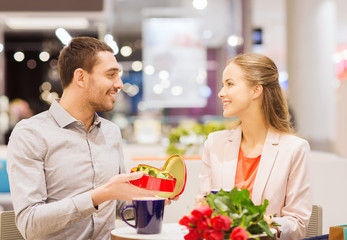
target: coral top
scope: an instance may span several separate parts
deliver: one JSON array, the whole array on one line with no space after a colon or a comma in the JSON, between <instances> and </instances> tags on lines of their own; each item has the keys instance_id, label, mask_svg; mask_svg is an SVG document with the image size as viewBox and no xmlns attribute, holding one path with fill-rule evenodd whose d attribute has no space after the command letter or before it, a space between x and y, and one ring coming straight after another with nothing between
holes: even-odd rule
<instances>
[{"instance_id":1,"label":"coral top","mask_svg":"<svg viewBox=\"0 0 347 240\"><path fill-rule=\"evenodd\" d=\"M255 179L257 173L261 155L257 157L253 158L248 158L244 156L241 147L240 147L239 151L237 167L235 179L235 185L238 189L242 189L246 188L250 191L250 196L252 196L252 192Z\"/></svg>"}]
</instances>

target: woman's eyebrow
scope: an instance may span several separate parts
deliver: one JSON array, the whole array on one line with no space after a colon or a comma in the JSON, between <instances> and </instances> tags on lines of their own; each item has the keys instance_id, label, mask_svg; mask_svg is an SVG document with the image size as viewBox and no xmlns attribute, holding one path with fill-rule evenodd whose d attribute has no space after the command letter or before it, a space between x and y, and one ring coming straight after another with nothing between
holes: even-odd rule
<instances>
[{"instance_id":1,"label":"woman's eyebrow","mask_svg":"<svg viewBox=\"0 0 347 240\"><path fill-rule=\"evenodd\" d=\"M234 81L230 78L226 79L221 82L227 83L225 82L230 82Z\"/></svg>"}]
</instances>

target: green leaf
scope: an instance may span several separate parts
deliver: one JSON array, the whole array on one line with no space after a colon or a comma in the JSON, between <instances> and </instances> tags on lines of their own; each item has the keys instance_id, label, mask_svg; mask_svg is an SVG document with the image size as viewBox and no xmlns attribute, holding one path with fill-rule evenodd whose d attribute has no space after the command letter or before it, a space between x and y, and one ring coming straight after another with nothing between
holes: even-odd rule
<instances>
[{"instance_id":1,"label":"green leaf","mask_svg":"<svg viewBox=\"0 0 347 240\"><path fill-rule=\"evenodd\" d=\"M270 229L268 223L264 220L262 220L258 222L258 224L261 228L268 236L272 238L274 237L273 234Z\"/></svg>"},{"instance_id":2,"label":"green leaf","mask_svg":"<svg viewBox=\"0 0 347 240\"><path fill-rule=\"evenodd\" d=\"M222 214L226 212L228 212L229 208L226 203L219 198L218 198L213 202L215 202L216 210L219 210Z\"/></svg>"},{"instance_id":3,"label":"green leaf","mask_svg":"<svg viewBox=\"0 0 347 240\"><path fill-rule=\"evenodd\" d=\"M257 224L253 224L248 227L247 230L248 231L252 234L259 234L264 232L264 230L256 223Z\"/></svg>"}]
</instances>

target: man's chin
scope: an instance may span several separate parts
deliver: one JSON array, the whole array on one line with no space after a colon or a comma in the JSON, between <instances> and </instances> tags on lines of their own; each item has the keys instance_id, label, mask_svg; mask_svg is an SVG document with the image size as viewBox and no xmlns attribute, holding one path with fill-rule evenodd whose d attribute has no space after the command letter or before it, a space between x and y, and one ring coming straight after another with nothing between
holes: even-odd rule
<instances>
[{"instance_id":1,"label":"man's chin","mask_svg":"<svg viewBox=\"0 0 347 240\"><path fill-rule=\"evenodd\" d=\"M97 109L96 112L108 112L112 110L113 110L113 105L111 106L103 106Z\"/></svg>"}]
</instances>

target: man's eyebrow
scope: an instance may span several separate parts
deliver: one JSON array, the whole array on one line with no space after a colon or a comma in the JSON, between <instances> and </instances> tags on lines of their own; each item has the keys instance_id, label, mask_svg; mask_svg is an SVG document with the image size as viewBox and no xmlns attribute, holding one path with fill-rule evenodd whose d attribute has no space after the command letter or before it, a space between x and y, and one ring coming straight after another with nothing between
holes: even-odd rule
<instances>
[{"instance_id":1,"label":"man's eyebrow","mask_svg":"<svg viewBox=\"0 0 347 240\"><path fill-rule=\"evenodd\" d=\"M119 72L122 70L119 68L111 68L107 69L107 72L113 71L117 71Z\"/></svg>"}]
</instances>

